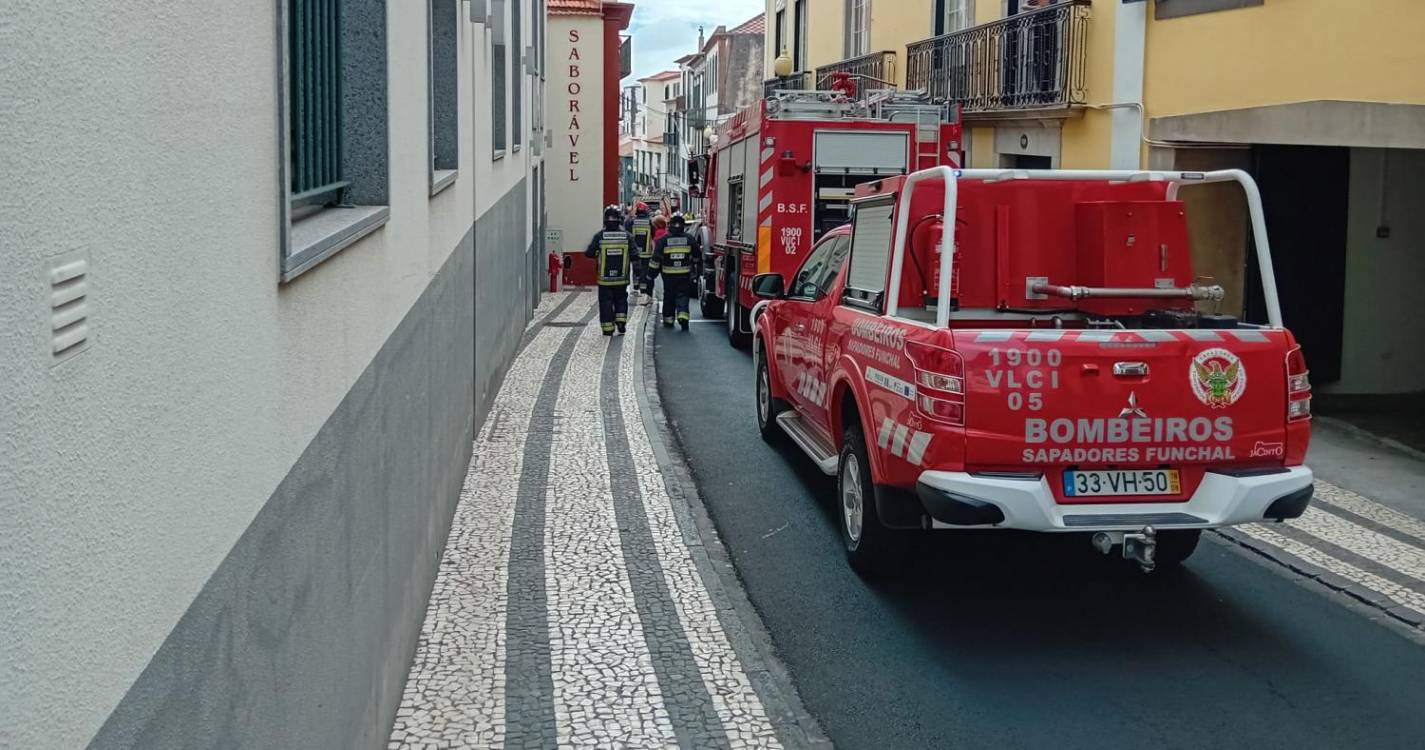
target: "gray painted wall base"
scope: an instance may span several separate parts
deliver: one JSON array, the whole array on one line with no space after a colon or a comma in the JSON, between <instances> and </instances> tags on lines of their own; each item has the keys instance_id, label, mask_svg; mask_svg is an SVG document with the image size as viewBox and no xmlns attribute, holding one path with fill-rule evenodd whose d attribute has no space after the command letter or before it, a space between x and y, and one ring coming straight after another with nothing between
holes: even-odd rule
<instances>
[{"instance_id":1,"label":"gray painted wall base","mask_svg":"<svg viewBox=\"0 0 1425 750\"><path fill-rule=\"evenodd\" d=\"M476 346L487 325L475 321L476 276L475 236L497 248L500 238L523 237L499 222L499 229L472 228L243 534L90 744L94 748L384 748L406 677L432 583L471 454L476 393L489 386L478 373ZM496 318L517 337L520 309L498 295L480 304L483 316L491 305L506 306ZM497 283L498 268L479 278L488 287L512 286L508 277ZM495 350L501 358L507 349L501 337Z\"/></svg>"},{"instance_id":2,"label":"gray painted wall base","mask_svg":"<svg viewBox=\"0 0 1425 750\"><path fill-rule=\"evenodd\" d=\"M475 259L475 429L478 434L506 371L512 360L526 324L532 318L532 287L539 277L529 278L533 267L523 240L529 221L525 199L525 182L521 181L477 221L475 242L478 249Z\"/></svg>"}]
</instances>

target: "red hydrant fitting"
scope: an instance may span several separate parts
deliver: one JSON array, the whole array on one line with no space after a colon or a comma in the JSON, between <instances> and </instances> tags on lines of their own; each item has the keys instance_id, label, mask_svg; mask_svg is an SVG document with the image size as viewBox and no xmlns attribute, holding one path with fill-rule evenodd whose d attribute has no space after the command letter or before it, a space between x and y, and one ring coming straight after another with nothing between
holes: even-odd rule
<instances>
[{"instance_id":1,"label":"red hydrant fitting","mask_svg":"<svg viewBox=\"0 0 1425 750\"><path fill-rule=\"evenodd\" d=\"M549 292L557 292L561 290L561 278L562 264L559 254L551 251L548 256Z\"/></svg>"}]
</instances>

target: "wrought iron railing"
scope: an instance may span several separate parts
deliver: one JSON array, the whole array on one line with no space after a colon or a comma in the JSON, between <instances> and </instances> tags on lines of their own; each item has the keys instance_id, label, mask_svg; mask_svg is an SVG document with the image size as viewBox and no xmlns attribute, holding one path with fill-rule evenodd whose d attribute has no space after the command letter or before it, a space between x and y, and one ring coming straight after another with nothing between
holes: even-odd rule
<instances>
[{"instance_id":1,"label":"wrought iron railing","mask_svg":"<svg viewBox=\"0 0 1425 750\"><path fill-rule=\"evenodd\" d=\"M840 72L848 73L855 78L860 89L896 87L896 53L892 51L880 51L859 56L828 65L818 67L815 72L816 90L829 90L833 82L833 74Z\"/></svg>"},{"instance_id":2,"label":"wrought iron railing","mask_svg":"<svg viewBox=\"0 0 1425 750\"><path fill-rule=\"evenodd\" d=\"M306 0L289 3L288 34L290 117L290 138L291 199L294 204L315 204L336 202L342 189L349 184L344 178L342 158L343 116L341 37L343 21L340 0Z\"/></svg>"},{"instance_id":3,"label":"wrought iron railing","mask_svg":"<svg viewBox=\"0 0 1425 750\"><path fill-rule=\"evenodd\" d=\"M764 96L771 97L776 90L811 90L815 88L812 71L799 71L786 76L768 79L764 81Z\"/></svg>"},{"instance_id":4,"label":"wrought iron railing","mask_svg":"<svg viewBox=\"0 0 1425 750\"><path fill-rule=\"evenodd\" d=\"M1085 103L1086 38L1091 0L1065 0L1057 4L907 45L906 88L925 90L931 96L960 104L966 113L1045 108L1062 108Z\"/></svg>"}]
</instances>

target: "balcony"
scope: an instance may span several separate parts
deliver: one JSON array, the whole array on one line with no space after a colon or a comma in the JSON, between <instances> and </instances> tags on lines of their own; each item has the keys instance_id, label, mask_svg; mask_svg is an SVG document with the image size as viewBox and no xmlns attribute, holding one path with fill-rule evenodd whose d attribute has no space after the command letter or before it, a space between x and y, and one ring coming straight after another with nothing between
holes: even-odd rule
<instances>
[{"instance_id":1,"label":"balcony","mask_svg":"<svg viewBox=\"0 0 1425 750\"><path fill-rule=\"evenodd\" d=\"M784 77L768 79L764 81L764 97L770 97L778 90L794 90L798 91L814 89L813 76L813 71L799 71Z\"/></svg>"},{"instance_id":2,"label":"balcony","mask_svg":"<svg viewBox=\"0 0 1425 750\"><path fill-rule=\"evenodd\" d=\"M907 45L907 88L927 91L930 96L961 105L965 121L999 121L1061 119L1075 114L1085 103L1086 40L1091 0L1068 0L1055 5Z\"/></svg>"},{"instance_id":3,"label":"balcony","mask_svg":"<svg viewBox=\"0 0 1425 750\"><path fill-rule=\"evenodd\" d=\"M831 87L833 74L842 72L850 74L856 81L858 89L879 88L896 87L896 53L891 51L879 51L816 68L815 73L816 89L828 91Z\"/></svg>"}]
</instances>

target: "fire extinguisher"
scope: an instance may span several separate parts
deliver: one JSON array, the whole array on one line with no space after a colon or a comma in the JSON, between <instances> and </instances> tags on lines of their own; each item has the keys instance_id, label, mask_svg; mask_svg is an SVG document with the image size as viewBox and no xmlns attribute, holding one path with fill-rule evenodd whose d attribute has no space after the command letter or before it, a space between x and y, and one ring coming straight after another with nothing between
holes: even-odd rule
<instances>
[{"instance_id":1,"label":"fire extinguisher","mask_svg":"<svg viewBox=\"0 0 1425 750\"><path fill-rule=\"evenodd\" d=\"M561 290L561 276L562 264L559 254L551 251L548 256L549 292L557 292Z\"/></svg>"}]
</instances>

